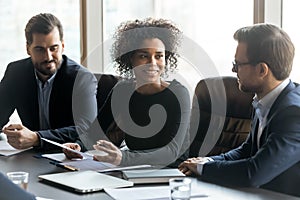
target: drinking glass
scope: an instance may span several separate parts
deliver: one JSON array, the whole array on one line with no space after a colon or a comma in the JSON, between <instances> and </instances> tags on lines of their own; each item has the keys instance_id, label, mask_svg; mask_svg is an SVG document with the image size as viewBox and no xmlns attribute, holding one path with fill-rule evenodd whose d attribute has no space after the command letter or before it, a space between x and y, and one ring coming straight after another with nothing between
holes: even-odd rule
<instances>
[{"instance_id":1,"label":"drinking glass","mask_svg":"<svg viewBox=\"0 0 300 200\"><path fill-rule=\"evenodd\" d=\"M186 200L190 199L191 191L191 179L187 178L173 178L169 180L170 195L170 199L173 200Z\"/></svg>"},{"instance_id":2,"label":"drinking glass","mask_svg":"<svg viewBox=\"0 0 300 200\"><path fill-rule=\"evenodd\" d=\"M25 190L26 190L28 185L29 174L30 173L21 171L17 171L15 172L8 172L7 175L8 179L12 180L11 181L19 186Z\"/></svg>"}]
</instances>

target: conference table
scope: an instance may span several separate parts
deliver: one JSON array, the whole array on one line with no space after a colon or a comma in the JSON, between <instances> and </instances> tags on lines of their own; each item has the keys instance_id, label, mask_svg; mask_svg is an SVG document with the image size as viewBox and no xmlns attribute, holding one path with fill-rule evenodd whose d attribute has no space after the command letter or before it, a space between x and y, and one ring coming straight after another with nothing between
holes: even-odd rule
<instances>
[{"instance_id":1,"label":"conference table","mask_svg":"<svg viewBox=\"0 0 300 200\"><path fill-rule=\"evenodd\" d=\"M30 173L29 178L28 191L39 197L58 200L81 200L85 199L94 200L94 199L101 200L113 200L110 196L103 191L86 194L80 194L69 191L62 188L56 187L42 182L38 179L38 175L56 173L63 172L67 172L67 170L58 167L54 165L50 164L50 160L39 157L40 154L32 149L10 156L0 156L0 170L2 174L11 171L26 171ZM215 200L223 199L221 200L241 200L245 199L250 200L262 200L266 199L271 200L287 200L300 199L299 197L295 197L271 191L258 188L239 188L225 187L201 181L195 178L192 178L192 190L199 190L208 196L206 197L191 198L193 199L206 200L216 199ZM157 185L163 185L161 184L152 184L150 185L142 185L142 186L153 187ZM141 187L140 185L133 187Z\"/></svg>"}]
</instances>

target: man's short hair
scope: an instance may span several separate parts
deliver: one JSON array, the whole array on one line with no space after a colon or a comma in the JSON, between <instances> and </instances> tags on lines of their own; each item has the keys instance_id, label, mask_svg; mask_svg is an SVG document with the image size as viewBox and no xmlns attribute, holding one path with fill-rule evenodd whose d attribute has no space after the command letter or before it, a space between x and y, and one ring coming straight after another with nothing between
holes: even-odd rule
<instances>
[{"instance_id":1,"label":"man's short hair","mask_svg":"<svg viewBox=\"0 0 300 200\"><path fill-rule=\"evenodd\" d=\"M28 45L32 44L33 40L33 34L36 33L47 34L51 32L55 27L57 27L59 31L60 39L62 42L63 38L63 28L61 23L58 18L53 15L49 13L42 13L32 17L28 22L25 28L25 33L26 41L27 45Z\"/></svg>"}]
</instances>

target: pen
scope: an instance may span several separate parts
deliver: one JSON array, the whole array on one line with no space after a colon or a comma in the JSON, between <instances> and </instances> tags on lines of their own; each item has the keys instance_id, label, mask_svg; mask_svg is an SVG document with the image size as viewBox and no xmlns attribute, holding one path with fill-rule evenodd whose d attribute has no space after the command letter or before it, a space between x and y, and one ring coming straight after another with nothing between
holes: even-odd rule
<instances>
[{"instance_id":1,"label":"pen","mask_svg":"<svg viewBox=\"0 0 300 200\"><path fill-rule=\"evenodd\" d=\"M65 165L59 165L66 169L70 170L71 171L78 171L78 169L71 166Z\"/></svg>"},{"instance_id":2,"label":"pen","mask_svg":"<svg viewBox=\"0 0 300 200\"><path fill-rule=\"evenodd\" d=\"M50 164L52 164L58 167L59 167L72 171L77 171L80 170L72 166L66 165L60 164L62 163L54 162L50 162Z\"/></svg>"}]
</instances>

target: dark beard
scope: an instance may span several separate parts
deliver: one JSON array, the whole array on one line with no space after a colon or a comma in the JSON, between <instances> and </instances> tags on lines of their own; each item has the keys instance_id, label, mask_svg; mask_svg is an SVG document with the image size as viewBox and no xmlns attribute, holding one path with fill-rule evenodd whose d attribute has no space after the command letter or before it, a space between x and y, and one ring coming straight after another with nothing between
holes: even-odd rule
<instances>
[{"instance_id":1,"label":"dark beard","mask_svg":"<svg viewBox=\"0 0 300 200\"><path fill-rule=\"evenodd\" d=\"M56 62L58 61L52 60L50 61L45 61L41 63L35 65L35 70L36 68L37 72L44 76L48 76L51 77L54 73L55 75L56 71L60 68L60 63ZM43 68L43 65L46 65L50 63L55 63L56 67L54 70L48 70Z\"/></svg>"}]
</instances>

